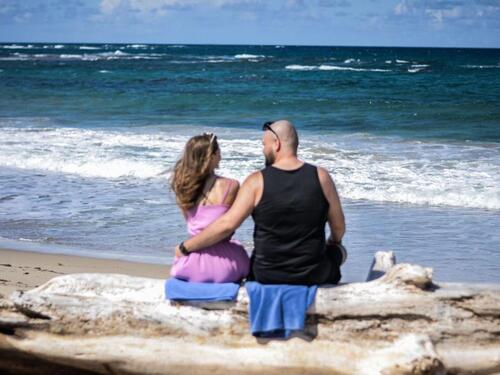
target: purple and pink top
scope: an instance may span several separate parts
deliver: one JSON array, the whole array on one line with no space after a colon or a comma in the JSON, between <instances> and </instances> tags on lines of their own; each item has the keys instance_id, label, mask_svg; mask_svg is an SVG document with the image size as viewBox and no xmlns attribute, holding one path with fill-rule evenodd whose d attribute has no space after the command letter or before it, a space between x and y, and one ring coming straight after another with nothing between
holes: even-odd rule
<instances>
[{"instance_id":1,"label":"purple and pink top","mask_svg":"<svg viewBox=\"0 0 500 375\"><path fill-rule=\"evenodd\" d=\"M238 282L249 274L250 261L248 255L242 245L237 241L229 238L211 246L189 253L189 255L175 258L171 271L171 276L186 281L212 283ZM231 206L223 203L212 205L199 205L188 210L187 215L187 228L190 236L195 236L213 222L226 213ZM232 180L228 185L222 201L225 201L233 183Z\"/></svg>"}]
</instances>

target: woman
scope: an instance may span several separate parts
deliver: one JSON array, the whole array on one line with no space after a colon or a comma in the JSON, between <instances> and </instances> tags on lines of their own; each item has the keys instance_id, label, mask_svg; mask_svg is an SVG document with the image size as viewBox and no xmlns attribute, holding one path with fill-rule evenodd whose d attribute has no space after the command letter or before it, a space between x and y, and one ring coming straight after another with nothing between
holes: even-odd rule
<instances>
[{"instance_id":1,"label":"woman","mask_svg":"<svg viewBox=\"0 0 500 375\"><path fill-rule=\"evenodd\" d=\"M189 235L195 235L221 216L230 208L236 196L239 186L237 181L215 175L215 169L218 168L221 156L216 136L212 134L203 134L191 138L186 144L183 155L176 164L171 181L171 187L175 194L177 203L186 219ZM177 254L171 270L171 276L183 280L195 282L211 282L215 283L236 282L245 277L249 271L249 258L243 246L238 242L229 238L209 247L192 252L187 255Z\"/></svg>"}]
</instances>

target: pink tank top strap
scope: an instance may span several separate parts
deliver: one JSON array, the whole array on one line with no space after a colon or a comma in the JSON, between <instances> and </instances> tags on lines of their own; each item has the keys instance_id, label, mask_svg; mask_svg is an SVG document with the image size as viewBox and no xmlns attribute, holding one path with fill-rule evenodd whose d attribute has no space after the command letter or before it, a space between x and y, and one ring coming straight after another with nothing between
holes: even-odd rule
<instances>
[{"instance_id":1,"label":"pink tank top strap","mask_svg":"<svg viewBox=\"0 0 500 375\"><path fill-rule=\"evenodd\" d=\"M234 181L233 180L229 180L229 183L227 184L227 188L225 192L221 203L224 204L225 204L226 199L230 191L232 186L233 186Z\"/></svg>"}]
</instances>

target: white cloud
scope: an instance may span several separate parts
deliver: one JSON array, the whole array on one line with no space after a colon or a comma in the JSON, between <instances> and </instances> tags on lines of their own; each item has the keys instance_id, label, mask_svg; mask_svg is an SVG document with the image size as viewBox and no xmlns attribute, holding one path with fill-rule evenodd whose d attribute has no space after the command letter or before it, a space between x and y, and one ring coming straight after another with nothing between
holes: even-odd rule
<instances>
[{"instance_id":1,"label":"white cloud","mask_svg":"<svg viewBox=\"0 0 500 375\"><path fill-rule=\"evenodd\" d=\"M176 0L128 0L128 4L131 9L137 11L144 13L154 13L162 11L168 7L176 7L187 6L191 5L197 1L191 0L186 0L182 1Z\"/></svg>"},{"instance_id":2,"label":"white cloud","mask_svg":"<svg viewBox=\"0 0 500 375\"><path fill-rule=\"evenodd\" d=\"M455 8L447 9L425 9L425 14L429 16L433 21L438 23L442 23L444 19L452 19L461 17L462 13L461 11L461 7L453 7Z\"/></svg>"},{"instance_id":3,"label":"white cloud","mask_svg":"<svg viewBox=\"0 0 500 375\"><path fill-rule=\"evenodd\" d=\"M121 4L121 0L101 0L100 7L101 12L105 14L110 14L114 12L120 5Z\"/></svg>"},{"instance_id":4,"label":"white cloud","mask_svg":"<svg viewBox=\"0 0 500 375\"><path fill-rule=\"evenodd\" d=\"M28 12L25 12L25 13L14 16L14 21L18 23L22 23L26 22L32 18L32 13Z\"/></svg>"},{"instance_id":5,"label":"white cloud","mask_svg":"<svg viewBox=\"0 0 500 375\"><path fill-rule=\"evenodd\" d=\"M404 17L408 20L411 18L417 21L429 21L435 25L450 22L459 22L471 25L483 19L487 18L491 20L500 15L500 1L496 0L472 0L468 1L464 0L401 0L395 6L393 10L393 16L398 17Z\"/></svg>"},{"instance_id":6,"label":"white cloud","mask_svg":"<svg viewBox=\"0 0 500 375\"><path fill-rule=\"evenodd\" d=\"M394 13L397 15L403 15L408 13L409 9L406 1L402 1L404 2L399 3L395 6Z\"/></svg>"},{"instance_id":7,"label":"white cloud","mask_svg":"<svg viewBox=\"0 0 500 375\"><path fill-rule=\"evenodd\" d=\"M101 0L100 5L101 12L105 14L110 14L117 10L121 6L126 9L137 11L143 13L154 13L163 12L167 9L178 9L187 8L195 6L208 6L212 7L235 6L241 5L244 6L248 6L254 4L262 4L263 0Z\"/></svg>"}]
</instances>

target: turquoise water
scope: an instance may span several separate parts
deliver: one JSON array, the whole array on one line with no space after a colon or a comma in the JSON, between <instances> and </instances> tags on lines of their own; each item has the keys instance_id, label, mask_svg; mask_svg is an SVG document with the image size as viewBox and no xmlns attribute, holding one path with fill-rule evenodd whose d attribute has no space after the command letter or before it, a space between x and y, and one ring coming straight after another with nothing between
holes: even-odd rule
<instances>
[{"instance_id":1,"label":"turquoise water","mask_svg":"<svg viewBox=\"0 0 500 375\"><path fill-rule=\"evenodd\" d=\"M392 248L401 261L416 261L435 268L438 279L497 282L500 264L500 91L500 49L452 49L264 46L44 44L0 44L0 236L15 241L21 247L59 248L87 254L168 263L172 258L172 247L185 237L184 225L168 189L166 170L171 168L190 135L213 130L219 135L223 156L220 173L243 180L251 171L262 167L260 124L270 119L287 118L297 124L301 137L300 157L328 168L336 182L346 211L348 230L345 238L351 255L345 270L346 280L363 280L374 250ZM252 222L248 220L237 234L251 251Z\"/></svg>"},{"instance_id":2,"label":"turquoise water","mask_svg":"<svg viewBox=\"0 0 500 375\"><path fill-rule=\"evenodd\" d=\"M500 49L351 48L339 47L209 46L121 45L53 45L33 44L28 48L15 49L16 45L0 45L1 97L0 109L3 116L48 117L68 126L133 126L164 123L171 123L250 127L264 119L287 117L293 118L299 127L319 131L368 132L422 138L438 138L485 141L499 141L499 88Z\"/></svg>"}]
</instances>

